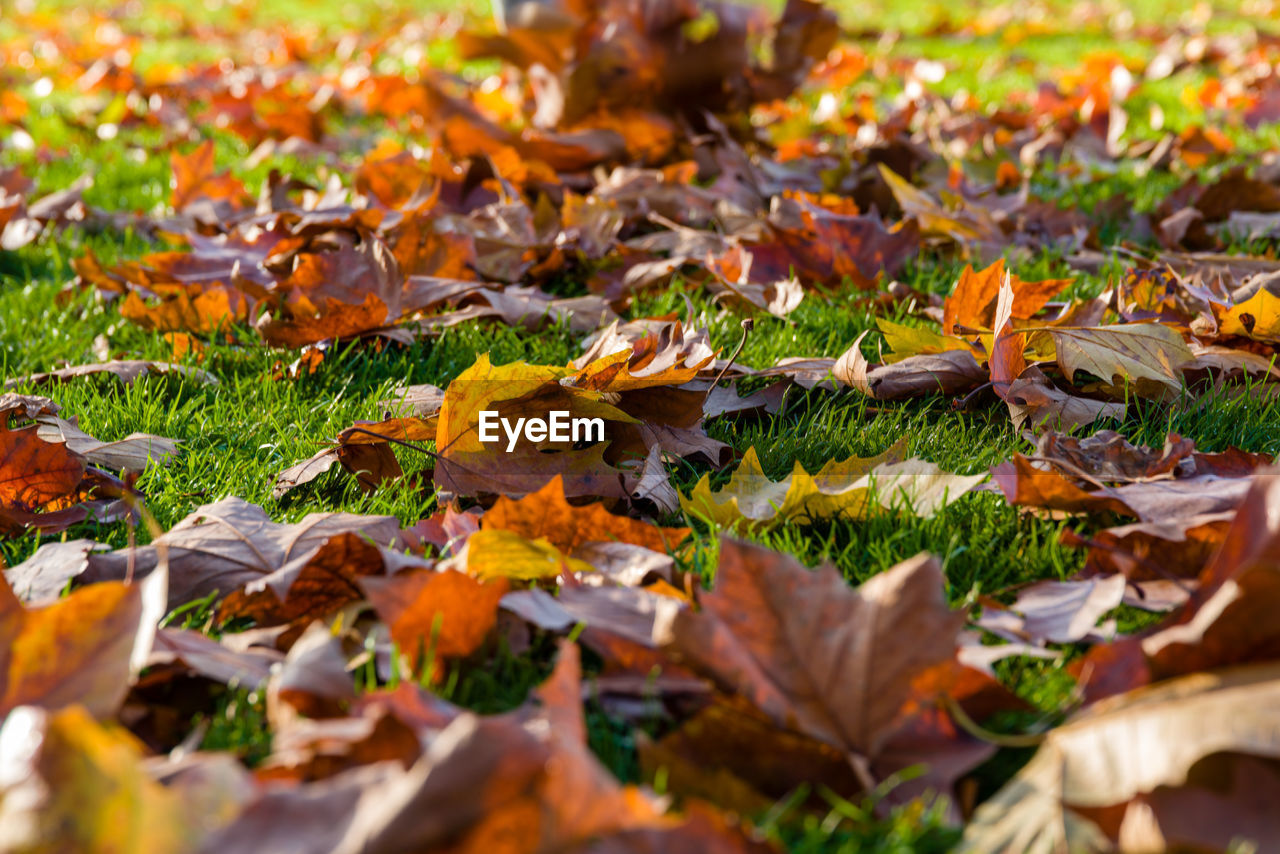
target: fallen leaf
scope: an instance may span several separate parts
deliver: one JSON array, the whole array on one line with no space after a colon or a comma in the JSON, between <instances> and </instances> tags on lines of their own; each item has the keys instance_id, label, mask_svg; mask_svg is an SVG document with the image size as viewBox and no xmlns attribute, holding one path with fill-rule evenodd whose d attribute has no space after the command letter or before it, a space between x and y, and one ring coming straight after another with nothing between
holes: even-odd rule
<instances>
[{"instance_id":1,"label":"fallen leaf","mask_svg":"<svg viewBox=\"0 0 1280 854\"><path fill-rule=\"evenodd\" d=\"M0 693L0 713L28 704L54 710L78 704L97 717L105 719L115 713L127 692L131 680L145 664L161 617L165 612L166 574L163 568L138 585L109 582L88 586L48 605L27 609L14 595L7 582L0 584L0 636L4 637L3 689Z\"/></svg>"},{"instance_id":2,"label":"fallen leaf","mask_svg":"<svg viewBox=\"0 0 1280 854\"><path fill-rule=\"evenodd\" d=\"M655 551L666 552L681 544L689 532L687 528L663 528L644 522L610 513L599 503L582 506L569 505L565 497L562 480L557 476L540 489L521 498L513 499L501 496L482 518L481 529L510 531L526 539L544 538L558 549L567 553L574 551L587 542L618 542L635 544Z\"/></svg>"},{"instance_id":3,"label":"fallen leaf","mask_svg":"<svg viewBox=\"0 0 1280 854\"><path fill-rule=\"evenodd\" d=\"M337 534L359 531L375 543L394 543L401 527L395 517L326 513L310 514L295 524L274 524L263 510L238 498L226 498L218 502L202 506L148 546L89 556L89 567L81 577L85 583L133 576L144 577L158 565L163 548L169 565L169 608L175 608L214 593L222 597L273 574L292 560L304 558Z\"/></svg>"},{"instance_id":4,"label":"fallen leaf","mask_svg":"<svg viewBox=\"0 0 1280 854\"><path fill-rule=\"evenodd\" d=\"M1107 383L1117 384L1125 380L1137 382L1144 379L1159 383L1176 392L1182 388L1180 369L1195 358L1179 334L1168 327L1158 324L1131 324L1084 328L1053 327L1048 330L1057 348L1058 364L1069 379L1074 379L1076 371L1083 370Z\"/></svg>"},{"instance_id":5,"label":"fallen leaf","mask_svg":"<svg viewBox=\"0 0 1280 854\"><path fill-rule=\"evenodd\" d=\"M528 539L512 531L484 528L468 537L466 548L466 572L483 582L497 579L534 580L554 578L562 573L594 572L594 568L588 563L566 555L544 538Z\"/></svg>"},{"instance_id":6,"label":"fallen leaf","mask_svg":"<svg viewBox=\"0 0 1280 854\"><path fill-rule=\"evenodd\" d=\"M3 389L67 382L84 377L90 377L102 374L113 376L125 385L130 385L143 376L175 374L202 384L218 384L217 378L208 372L200 369L172 363L141 360L113 360L106 362L72 366L48 372L7 380L3 385Z\"/></svg>"},{"instance_id":7,"label":"fallen leaf","mask_svg":"<svg viewBox=\"0 0 1280 854\"><path fill-rule=\"evenodd\" d=\"M952 293L945 301L942 325L942 332L947 335L956 334L961 330L999 330L995 324L997 296L1002 286L1007 283L1013 293L1010 317L1022 319L1031 318L1056 295L1072 283L1070 279L1058 279L1033 282L1025 281L1006 271L1004 260L1000 259L984 269L976 272L970 264L963 271Z\"/></svg>"},{"instance_id":8,"label":"fallen leaf","mask_svg":"<svg viewBox=\"0 0 1280 854\"><path fill-rule=\"evenodd\" d=\"M482 583L458 571L409 570L387 578L365 577L359 582L378 615L388 626L392 639L415 672L429 656L439 669L441 659L466 657L477 649L495 625L498 605L509 586L504 579Z\"/></svg>"},{"instance_id":9,"label":"fallen leaf","mask_svg":"<svg viewBox=\"0 0 1280 854\"><path fill-rule=\"evenodd\" d=\"M867 396L879 400L896 400L938 393L952 395L974 389L986 379L986 375L968 350L953 350L935 354L909 356L895 363L872 368L862 355L860 347L865 331L836 362L831 371L837 380L855 388Z\"/></svg>"},{"instance_id":10,"label":"fallen leaf","mask_svg":"<svg viewBox=\"0 0 1280 854\"><path fill-rule=\"evenodd\" d=\"M980 628L1015 641L1074 643L1089 637L1106 640L1106 636L1096 631L1098 619L1121 605L1127 582L1122 574L1109 577L1056 582L1050 581L1038 582L1019 591L1016 600L1005 610L984 607L983 615L974 623Z\"/></svg>"},{"instance_id":11,"label":"fallen leaf","mask_svg":"<svg viewBox=\"0 0 1280 854\"><path fill-rule=\"evenodd\" d=\"M899 443L880 456L829 462L811 476L797 460L790 475L781 481L771 481L765 474L754 448L749 448L742 461L724 486L713 493L708 475L699 480L687 498L681 496L681 507L687 512L725 528L771 526L789 522L805 524L828 518L863 519L873 502L890 509L901 507L907 511L926 518L961 497L984 479L983 475L964 476L945 472L930 463L917 459L903 460L904 443Z\"/></svg>"},{"instance_id":12,"label":"fallen leaf","mask_svg":"<svg viewBox=\"0 0 1280 854\"><path fill-rule=\"evenodd\" d=\"M1110 848L1114 844L1082 810L1107 808L1141 809L1138 798L1162 785L1176 787L1185 784L1194 764L1208 756L1224 752L1271 758L1280 756L1276 717L1280 702L1280 682L1275 665L1242 669L1226 674L1196 674L1094 705L1050 732L1032 760L991 799L980 807L966 831L961 851L1016 852Z\"/></svg>"},{"instance_id":13,"label":"fallen leaf","mask_svg":"<svg viewBox=\"0 0 1280 854\"><path fill-rule=\"evenodd\" d=\"M6 828L4 844L9 851L142 851L164 854L186 851L204 835L198 821L186 812L179 794L152 780L143 763L143 747L132 735L117 725L99 723L85 708L73 705L56 712L27 705L9 710L0 730L0 821Z\"/></svg>"},{"instance_id":14,"label":"fallen leaf","mask_svg":"<svg viewBox=\"0 0 1280 854\"><path fill-rule=\"evenodd\" d=\"M682 660L713 678L723 689L749 700L779 727L805 734L849 753L866 776L904 723L903 708L914 697L914 683L927 669L953 661L964 616L949 609L943 594L943 578L937 561L920 554L852 590L832 567L807 570L791 558L724 538L714 590L702 597L702 610L678 612L665 645ZM898 642L903 635L916 639L911 645Z\"/></svg>"}]
</instances>

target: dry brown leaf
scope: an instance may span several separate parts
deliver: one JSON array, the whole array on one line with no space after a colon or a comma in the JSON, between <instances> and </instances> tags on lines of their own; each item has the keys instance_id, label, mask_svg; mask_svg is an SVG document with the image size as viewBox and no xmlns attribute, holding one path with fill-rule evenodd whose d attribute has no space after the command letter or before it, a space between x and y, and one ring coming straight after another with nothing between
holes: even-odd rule
<instances>
[{"instance_id":1,"label":"dry brown leaf","mask_svg":"<svg viewBox=\"0 0 1280 854\"><path fill-rule=\"evenodd\" d=\"M860 345L865 331L835 363L832 373L836 379L876 400L896 400L938 393L952 395L972 390L984 382L988 377L968 350L953 350L941 353L910 356L895 363L872 367L861 354Z\"/></svg>"},{"instance_id":2,"label":"dry brown leaf","mask_svg":"<svg viewBox=\"0 0 1280 854\"><path fill-rule=\"evenodd\" d=\"M1107 383L1119 385L1126 381L1150 380L1176 392L1182 388L1181 369L1195 357L1178 332L1164 325L1148 323L1102 326L1087 328L1052 327L1048 330L1056 345L1058 364L1069 379L1073 379L1076 371L1083 370Z\"/></svg>"},{"instance_id":3,"label":"dry brown leaf","mask_svg":"<svg viewBox=\"0 0 1280 854\"><path fill-rule=\"evenodd\" d=\"M357 531L377 544L395 543L400 527L395 517L326 513L310 514L295 524L274 524L263 510L238 498L227 498L201 507L146 547L89 556L89 567L81 577L86 583L135 575L140 578L153 570L160 561L160 549L166 550L169 567L169 608L175 608L215 592L223 596L270 575L292 561L313 552L335 535Z\"/></svg>"},{"instance_id":4,"label":"dry brown leaf","mask_svg":"<svg viewBox=\"0 0 1280 854\"><path fill-rule=\"evenodd\" d=\"M1116 843L1082 814L1081 810L1123 807L1141 811L1140 796L1161 786L1182 787L1196 763L1208 756L1225 752L1280 759L1280 670L1274 664L1218 674L1196 674L1095 705L1049 733L1033 759L1000 792L980 807L965 834L961 850L986 854L997 852L1045 854L1063 850L1108 850ZM1221 844L1227 843L1234 828L1219 825ZM1215 823L1215 814L1207 814L1198 824ZM1159 849L1176 841L1161 838Z\"/></svg>"},{"instance_id":5,"label":"dry brown leaf","mask_svg":"<svg viewBox=\"0 0 1280 854\"><path fill-rule=\"evenodd\" d=\"M790 557L724 538L714 589L703 597L701 612L678 612L666 645L674 653L714 679L723 689L748 699L777 725L810 736L852 754L867 767L877 759L903 723L902 708L913 695L913 682L930 668L953 660L964 615L950 610L943 595L944 581L937 561L921 554L853 589L830 566L808 571Z\"/></svg>"}]
</instances>

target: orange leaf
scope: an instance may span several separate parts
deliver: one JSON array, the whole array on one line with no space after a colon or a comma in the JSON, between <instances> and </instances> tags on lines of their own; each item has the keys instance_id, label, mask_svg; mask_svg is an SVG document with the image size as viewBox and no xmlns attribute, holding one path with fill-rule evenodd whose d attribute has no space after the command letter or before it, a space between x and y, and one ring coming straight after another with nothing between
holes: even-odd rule
<instances>
[{"instance_id":1,"label":"orange leaf","mask_svg":"<svg viewBox=\"0 0 1280 854\"><path fill-rule=\"evenodd\" d=\"M505 580L483 583L453 569L442 572L424 571L401 572L386 578L374 577L361 579L360 583L378 615L389 627L392 639L416 669L429 649L436 658L458 658L468 656L479 647L496 622L498 602L509 588Z\"/></svg>"},{"instance_id":2,"label":"orange leaf","mask_svg":"<svg viewBox=\"0 0 1280 854\"><path fill-rule=\"evenodd\" d=\"M166 572L157 572L140 584L105 582L84 587L49 606L25 609L5 580L0 586L0 717L21 704L56 709L79 702L100 719L114 713L127 692L132 677L149 652L156 626L164 607Z\"/></svg>"},{"instance_id":3,"label":"orange leaf","mask_svg":"<svg viewBox=\"0 0 1280 854\"><path fill-rule=\"evenodd\" d=\"M498 529L511 531L529 540L543 538L564 552L571 552L583 543L599 541L616 541L635 544L662 553L680 543L689 533L689 528L662 528L645 522L609 513L601 503L578 507L570 505L565 498L562 478L558 475L537 491L515 500L502 496L482 518L481 529Z\"/></svg>"},{"instance_id":4,"label":"orange leaf","mask_svg":"<svg viewBox=\"0 0 1280 854\"><path fill-rule=\"evenodd\" d=\"M958 327L987 330L993 327L997 297L1001 286L1006 280L1006 275L1014 293L1011 316L1020 319L1030 318L1048 303L1050 299L1072 283L1071 279L1055 279L1032 282L1024 281L1012 274L1006 273L1003 258L982 270L976 272L971 265L966 266L953 292L944 302L943 334L955 334Z\"/></svg>"},{"instance_id":5,"label":"orange leaf","mask_svg":"<svg viewBox=\"0 0 1280 854\"><path fill-rule=\"evenodd\" d=\"M0 508L28 511L39 509L59 500L71 498L76 492L85 470L84 461L70 451L65 443L50 443L39 438L35 426L11 431L8 426L9 413L0 413Z\"/></svg>"}]
</instances>

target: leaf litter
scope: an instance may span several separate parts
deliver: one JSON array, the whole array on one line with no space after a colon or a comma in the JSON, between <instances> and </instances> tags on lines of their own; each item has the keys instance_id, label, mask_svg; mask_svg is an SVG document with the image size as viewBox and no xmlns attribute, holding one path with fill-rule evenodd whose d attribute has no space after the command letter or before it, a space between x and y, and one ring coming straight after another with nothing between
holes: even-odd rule
<instances>
[{"instance_id":1,"label":"leaf litter","mask_svg":"<svg viewBox=\"0 0 1280 854\"><path fill-rule=\"evenodd\" d=\"M154 132L171 176L168 202L151 211L106 211L87 203L92 179L44 194L19 166L0 167L0 245L9 254L79 231L133 231L151 245L139 258L77 253L65 300L87 293L122 320L173 344L172 362L95 349L96 360L6 379L0 402L0 536L11 539L151 520L139 482L183 453L177 442L140 432L101 442L34 391L114 377L122 387L170 374L186 387L221 385L218 365L195 366L210 345L274 348L298 359L278 381L313 373L339 345L375 354L438 338L462 323L571 334L582 355L569 363L500 362L484 351L439 386L400 384L377 420L357 421L275 478L273 498L296 502L342 471L367 492L402 487L436 497L427 519L316 512L292 524L234 495L204 505L145 544L118 548L86 538L44 544L0 584L0 818L13 851L772 850L750 818L813 788L881 810L944 796L945 820L966 824L960 848L975 851L1144 850L1273 841L1277 826L1261 795L1276 788L1276 481L1271 456L1232 447L1208 453L1173 431L1154 449L1104 427L1141 408L1188 412L1217 397L1274 400L1280 327L1280 164L1270 155L1235 166L1235 138L1212 126L1165 133L1134 133L1142 86L1190 68L1205 79L1183 93L1234 130L1280 118L1274 39L1151 27L1136 37L1157 49L1149 65L1102 53L997 110L931 90L946 64L868 53L819 2L790 0L778 14L718 2L567 2L525 8L500 29L392 15L382 36L284 36L246 61L134 68L117 23L92 11L92 36L76 43L42 12L17 12L63 65L43 81L81 92L102 141L131 126ZM1084 551L1079 575L991 591L952 590L940 556L916 555L859 584L737 536L931 515L986 491L1022 512L1066 521L1061 544ZM776 417L801 398L953 399L948 418L993 411L1034 448L977 473L951 473L895 444L873 458L831 456L773 479L754 444L740 454L712 428ZM757 366L739 360L756 317L778 323L841 299L873 313L876 328L838 341L838 358L794 352ZM515 709L481 715L443 699L448 681L539 642L555 666ZM271 748L253 768L228 751L200 750L190 724L223 684L264 696ZM1015 656L1067 659L1075 706L1015 737L989 728L1027 707L1000 683L998 661ZM1157 201L1114 237L1105 204L1068 209L1043 196L1045 180L1078 181L1127 167L1161 177ZM485 442L481 411L518 421L554 410L603 424L596 439L530 438L515 455ZM590 749L585 702L630 727L646 785L619 781ZM424 67L405 74L373 58L426 38L488 63L484 79ZM973 809L973 773L1003 747L1038 745L1035 755ZM896 281L910 265L942 258L966 265L935 294ZM722 315L642 315L652 298L679 285ZM0 122L33 143L26 95L0 92ZM248 173L287 154L325 165L310 176ZM727 316L744 319L737 349L713 347L710 326ZM253 151L222 170L214 127ZM1116 616L1124 604L1161 615L1135 632ZM1054 278L1024 279L1014 269L1049 254ZM184 628L161 619L197 602L204 616ZM1105 270L1103 291L1087 294L1077 275ZM198 33L228 45L236 33L213 26ZM938 36L968 33L948 18Z\"/></svg>"}]
</instances>

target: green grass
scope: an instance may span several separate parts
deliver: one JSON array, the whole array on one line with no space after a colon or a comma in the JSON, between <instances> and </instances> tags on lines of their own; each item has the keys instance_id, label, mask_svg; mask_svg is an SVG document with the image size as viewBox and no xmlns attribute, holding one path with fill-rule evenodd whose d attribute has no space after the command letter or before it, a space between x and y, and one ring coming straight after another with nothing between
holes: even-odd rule
<instances>
[{"instance_id":1,"label":"green grass","mask_svg":"<svg viewBox=\"0 0 1280 854\"><path fill-rule=\"evenodd\" d=\"M213 387L171 377L148 378L127 389L108 378L45 389L85 430L106 441L140 430L183 440L184 453L171 467L151 469L139 483L160 525L166 529L201 504L232 494L265 506L276 520L294 520L314 511L388 513L409 525L437 509L431 491L405 481L367 495L332 474L278 502L271 497L273 476L358 419L378 418L388 389L399 383L447 384L486 350L494 362L564 363L581 353L574 335L562 327L535 333L473 322L403 348L341 347L314 374L294 380L274 378L294 356L262 347L250 331L209 346L202 366L220 379ZM1082 554L1058 545L1062 528L1089 523L1052 521L1020 514L994 493L970 494L929 520L879 512L864 521L785 526L754 539L813 564L828 559L854 584L922 550L942 557L953 603L1034 579L1065 578L1081 566ZM944 399L874 404L852 391L836 393L791 389L782 412L765 420L714 422L710 434L741 451L755 446L769 475L781 478L797 460L813 471L828 459L879 453L904 436L910 453L963 473L981 472L1026 446L999 404L957 414ZM112 353L166 360L170 350L162 337L132 326L90 292L59 300L73 261L90 249L105 263L139 256L155 248L136 234L70 229L0 257L0 375L6 378L93 359L94 340L105 335ZM1140 65L1154 47L1101 29L1033 34L1011 46L990 35L973 40L924 33L941 20L963 22L978 5L845 3L843 20L851 29L901 29L908 34L887 48L865 39L861 49L894 57L937 57L950 67L937 92L975 91L989 105L1029 89L1092 52L1116 51ZM95 176L87 201L115 211L152 211L168 202L169 165L157 130L126 130L115 140L101 141L88 129L110 104L62 91L35 106L26 128L37 143L64 153L51 159L10 148L0 149L0 164L19 164L47 192L65 187L84 173ZM920 804L879 818L868 807L829 797L830 812L814 816L784 802L758 822L792 851L942 851L956 839L936 812ZM1201 448L1280 452L1277 404L1243 398L1206 405L1135 406L1119 429L1135 441L1159 445L1170 429L1189 437ZM875 318L851 292L811 297L787 321L760 317L739 361L768 367L783 356L838 356ZM439 690L447 699L487 713L512 708L548 673L554 645L539 637L529 651L452 665ZM1090 206L1122 194L1147 211L1182 180L1179 175L1148 175L1129 164L1112 174L1067 180L1047 170L1037 175L1032 189L1064 206ZM204 747L236 750L249 760L266 755L261 698L230 691L207 714ZM1073 686L1061 663L1002 663L1001 679L1041 716L1061 715ZM193 40L179 17L130 19L148 39L138 66L217 55ZM621 778L640 779L630 728L592 705L587 716L592 748ZM739 341L738 317L725 316L695 288L675 288L637 301L631 317L679 309L685 294L709 317L713 343L727 353ZM319 163L276 158L249 171L242 165L250 146L219 132L217 161L256 188L272 167L317 180L328 173ZM259 13L259 22L300 19L321 32L352 25L350 4L274 0ZM1212 118L1182 106L1180 91L1199 82L1198 71L1143 85L1143 97L1162 106L1178 128ZM901 279L924 292L946 293L962 263L929 254L914 262ZM689 565L711 578L717 532L700 524ZM1241 148L1226 166L1279 143L1274 129L1253 136L1232 130ZM66 533L122 546L128 536L124 525L83 525ZM1027 757L1006 751L979 775L988 790ZM1027 279L1067 273L1062 260L1047 256L1014 266ZM28 537L0 543L0 555L11 565L33 553L40 540ZM1139 21L1167 21L1166 4L1138 0L1133 11ZM676 486L687 490L706 470L691 465L674 471ZM1106 277L1081 276L1074 292L1088 296L1106 288ZM367 23L405 6L360 4ZM896 89L864 78L855 88L891 98ZM222 21L230 6L207 13L191 2L190 16ZM1248 23L1225 13L1213 26L1229 32ZM1125 236L1125 222L1104 228L1104 241ZM10 24L0 21L0 41L17 37ZM880 341L874 333L864 344L870 356ZM423 466L403 451L406 470ZM30 93L31 80L17 80L18 91ZM890 319L918 324L902 312ZM446 4L419 3L419 12ZM376 137L389 129L362 128Z\"/></svg>"}]
</instances>

